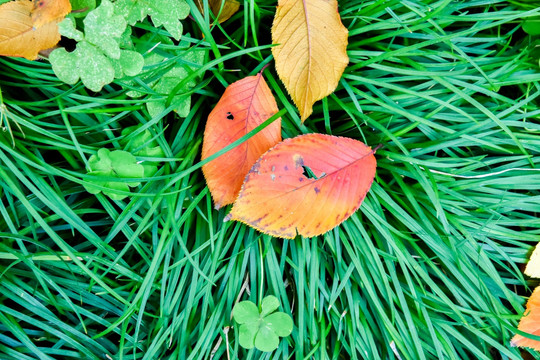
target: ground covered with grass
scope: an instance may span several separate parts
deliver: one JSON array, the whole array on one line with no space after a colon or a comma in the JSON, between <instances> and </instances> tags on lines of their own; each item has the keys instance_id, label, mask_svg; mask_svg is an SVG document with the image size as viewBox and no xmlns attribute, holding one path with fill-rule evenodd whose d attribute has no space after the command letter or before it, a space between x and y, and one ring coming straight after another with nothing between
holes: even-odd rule
<instances>
[{"instance_id":1,"label":"ground covered with grass","mask_svg":"<svg viewBox=\"0 0 540 360\"><path fill-rule=\"evenodd\" d=\"M146 66L139 78L117 80L96 94L79 83L73 87L58 81L48 62L0 58L3 126L12 128L0 134L0 359L460 359L522 359L526 353L509 345L533 283L522 275L523 266L540 237L540 150L538 40L522 31L521 20L540 11L515 1L369 1L347 0L338 2L342 20L349 31L349 64L335 93L316 104L313 114L303 125L272 65L270 32L276 1L246 1L230 20L214 27L190 0L191 16L185 20L183 42L167 41L168 33L146 21L135 26L131 37L136 45L161 55L166 60ZM206 118L228 84L259 71L270 63L264 74L281 110L284 138L312 132L351 137L377 147L377 176L361 208L339 227L319 237L287 240L266 236L238 222L222 222L231 207L215 210L201 170L200 152ZM143 180L123 201L85 191L93 178L85 173L89 158L101 148L122 149L123 129L138 124L140 133L147 129L163 151L156 174ZM242 299L259 303L265 295L275 295L294 322L293 332L271 353L243 349L238 342L238 327L231 318L232 307ZM166 94L139 86L144 76L158 79L176 65L188 65L183 82ZM175 93L192 99L180 112L172 111ZM166 105L151 114L147 103L160 101ZM142 88L141 98L127 92ZM202 54L203 62L194 61L193 53Z\"/></svg>"}]
</instances>

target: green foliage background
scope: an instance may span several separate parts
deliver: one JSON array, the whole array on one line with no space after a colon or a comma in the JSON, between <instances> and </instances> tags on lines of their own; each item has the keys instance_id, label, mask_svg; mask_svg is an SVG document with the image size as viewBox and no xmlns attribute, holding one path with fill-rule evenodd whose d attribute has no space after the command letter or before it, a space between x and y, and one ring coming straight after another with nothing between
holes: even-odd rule
<instances>
[{"instance_id":1,"label":"green foliage background","mask_svg":"<svg viewBox=\"0 0 540 360\"><path fill-rule=\"evenodd\" d=\"M228 209L215 211L201 172L200 151L206 116L228 84L271 64L270 31L276 2L245 0L239 12L223 25L214 24L189 0L191 18L183 21L185 43L160 41L168 32L146 20L133 26L132 40L137 48L150 48L168 60L160 63L147 62L144 69L156 79L183 62L192 70L167 95L143 86L148 78L118 79L95 94L78 83L72 88L56 79L49 63L0 58L3 121L9 121L15 137L14 147L8 132L0 133L0 358L13 359L286 359L522 359L521 351L509 345L532 283L522 276L521 269L540 237L539 115L540 75L535 48L539 41L521 31L521 19L539 14L539 9L512 1L450 1L344 0L339 3L342 20L349 30L349 65L335 93L317 104L304 126L271 65L264 73L281 109L285 138L316 131L359 139L372 146L384 144L377 152L378 170L374 184L359 211L335 230L316 238L285 240L267 237L239 223L222 223ZM94 179L86 175L88 160L99 148L121 149L122 129L136 125L150 132L164 153L160 168L121 202L83 190ZM294 322L294 330L272 354L242 349L238 343L238 330L231 319L231 309L238 300L260 301L263 295L275 295ZM180 92L193 98L185 118L175 114L173 99ZM192 50L209 52L203 65L185 62L186 42ZM166 109L150 117L146 106L149 99L165 102ZM146 89L140 98L129 97L126 91ZM187 91L182 86L199 78Z\"/></svg>"}]
</instances>

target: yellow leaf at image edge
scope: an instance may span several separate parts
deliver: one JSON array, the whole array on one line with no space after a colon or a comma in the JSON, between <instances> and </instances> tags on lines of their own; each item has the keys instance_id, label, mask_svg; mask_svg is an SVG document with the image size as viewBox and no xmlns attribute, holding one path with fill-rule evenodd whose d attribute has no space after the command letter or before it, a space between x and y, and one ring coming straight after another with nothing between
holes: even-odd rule
<instances>
[{"instance_id":1,"label":"yellow leaf at image edge","mask_svg":"<svg viewBox=\"0 0 540 360\"><path fill-rule=\"evenodd\" d=\"M525 269L524 273L529 276L532 277L536 278L540 278L540 242L535 248L533 253Z\"/></svg>"},{"instance_id":2,"label":"yellow leaf at image edge","mask_svg":"<svg viewBox=\"0 0 540 360\"><path fill-rule=\"evenodd\" d=\"M53 47L60 41L60 36L57 25L63 18L60 18L45 24L38 29L34 28L31 15L33 7L32 1L26 0L17 0L0 5L0 44L0 55L6 56L23 57L29 60L35 60L38 56L39 51Z\"/></svg>"},{"instance_id":3,"label":"yellow leaf at image edge","mask_svg":"<svg viewBox=\"0 0 540 360\"><path fill-rule=\"evenodd\" d=\"M348 32L341 22L338 10L337 0L279 0L272 28L272 43L278 45L272 48L278 74L300 112L302 123L312 112L312 108L314 103L332 93L337 86L343 72L349 61L346 52L348 37Z\"/></svg>"}]
</instances>

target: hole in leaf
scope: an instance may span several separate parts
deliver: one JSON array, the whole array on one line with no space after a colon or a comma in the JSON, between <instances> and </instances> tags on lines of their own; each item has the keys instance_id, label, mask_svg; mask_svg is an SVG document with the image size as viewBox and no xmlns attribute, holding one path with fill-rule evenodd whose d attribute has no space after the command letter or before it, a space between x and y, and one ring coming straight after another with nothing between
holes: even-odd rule
<instances>
[{"instance_id":1,"label":"hole in leaf","mask_svg":"<svg viewBox=\"0 0 540 360\"><path fill-rule=\"evenodd\" d=\"M309 179L314 179L316 180L325 176L327 174L323 172L318 178L313 171L308 166L302 165L303 170L303 176L304 176Z\"/></svg>"},{"instance_id":2,"label":"hole in leaf","mask_svg":"<svg viewBox=\"0 0 540 360\"><path fill-rule=\"evenodd\" d=\"M234 120L234 117L231 112L227 112L227 119L230 120Z\"/></svg>"}]
</instances>

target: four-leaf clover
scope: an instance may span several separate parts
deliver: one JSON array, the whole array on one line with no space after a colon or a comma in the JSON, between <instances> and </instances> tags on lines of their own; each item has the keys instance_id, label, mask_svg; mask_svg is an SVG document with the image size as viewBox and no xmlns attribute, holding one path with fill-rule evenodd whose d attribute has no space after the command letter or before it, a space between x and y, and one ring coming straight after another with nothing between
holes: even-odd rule
<instances>
[{"instance_id":1,"label":"four-leaf clover","mask_svg":"<svg viewBox=\"0 0 540 360\"><path fill-rule=\"evenodd\" d=\"M233 316L235 321L240 324L239 333L239 342L242 347L249 349L254 347L261 351L267 352L275 350L279 344L279 337L284 337L291 334L293 327L293 322L290 316L283 312L274 312L279 306L279 300L274 296L268 296L263 299L261 306L261 311L252 301L242 301L235 305L233 309Z\"/></svg>"}]
</instances>

